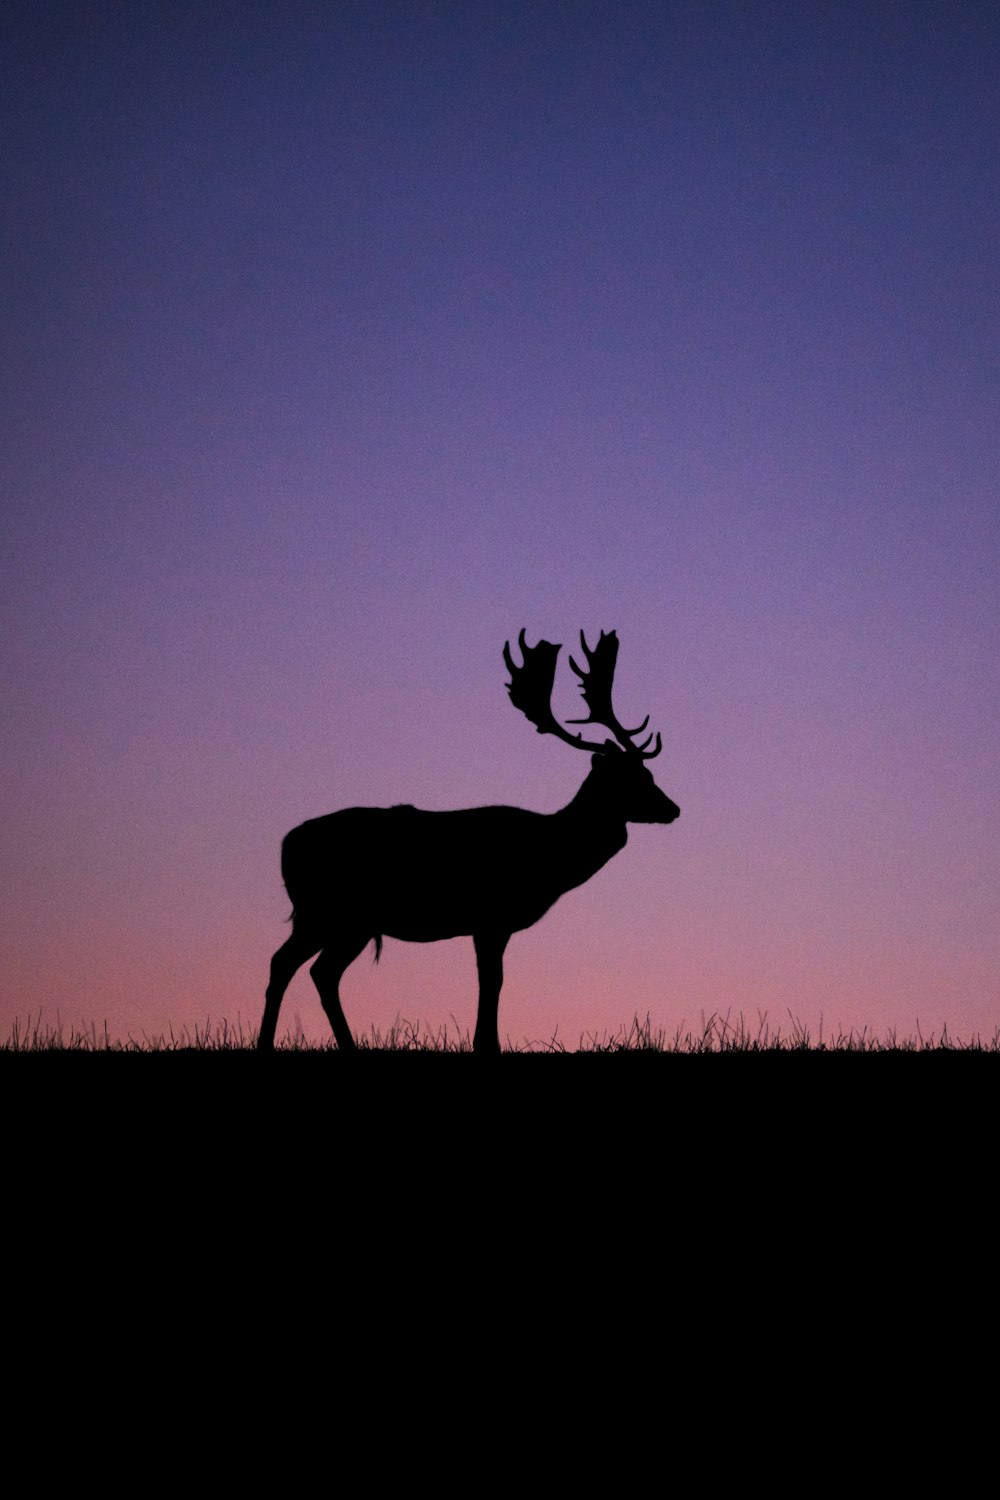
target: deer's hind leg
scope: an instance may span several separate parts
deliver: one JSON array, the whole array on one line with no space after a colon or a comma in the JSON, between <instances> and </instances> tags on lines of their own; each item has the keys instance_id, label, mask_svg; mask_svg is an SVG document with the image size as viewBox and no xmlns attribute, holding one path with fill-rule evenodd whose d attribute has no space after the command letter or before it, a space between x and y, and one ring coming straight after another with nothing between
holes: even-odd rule
<instances>
[{"instance_id":1,"label":"deer's hind leg","mask_svg":"<svg viewBox=\"0 0 1000 1500\"><path fill-rule=\"evenodd\" d=\"M367 932L360 936L357 928L352 933L340 935L336 941L325 946L310 971L331 1026L340 1051L355 1051L356 1045L342 1009L339 993L339 984L344 972L363 950L375 934Z\"/></svg>"},{"instance_id":2,"label":"deer's hind leg","mask_svg":"<svg viewBox=\"0 0 1000 1500\"><path fill-rule=\"evenodd\" d=\"M266 993L265 1008L256 1048L261 1051L272 1051L279 1011L284 994L295 973L322 945L310 932L300 928L293 931L291 935L275 953L271 961L270 978Z\"/></svg>"}]
</instances>

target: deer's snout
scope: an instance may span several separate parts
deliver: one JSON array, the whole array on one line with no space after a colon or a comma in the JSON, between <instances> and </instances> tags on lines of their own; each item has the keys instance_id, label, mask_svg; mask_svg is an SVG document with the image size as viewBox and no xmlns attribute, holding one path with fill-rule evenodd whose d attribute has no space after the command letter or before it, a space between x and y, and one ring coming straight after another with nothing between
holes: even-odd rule
<instances>
[{"instance_id":1,"label":"deer's snout","mask_svg":"<svg viewBox=\"0 0 1000 1500\"><path fill-rule=\"evenodd\" d=\"M680 807L664 794L663 801L657 821L669 824L675 820L680 814Z\"/></svg>"}]
</instances>

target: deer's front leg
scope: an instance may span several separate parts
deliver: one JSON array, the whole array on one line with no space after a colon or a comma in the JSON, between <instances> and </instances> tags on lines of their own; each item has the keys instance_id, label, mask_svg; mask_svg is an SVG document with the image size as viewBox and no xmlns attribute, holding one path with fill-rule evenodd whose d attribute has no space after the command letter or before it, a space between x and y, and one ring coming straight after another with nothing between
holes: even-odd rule
<instances>
[{"instance_id":1,"label":"deer's front leg","mask_svg":"<svg viewBox=\"0 0 1000 1500\"><path fill-rule=\"evenodd\" d=\"M479 997L477 1021L473 1044L475 1053L500 1054L497 1018L499 998L503 980L503 956L510 934L475 933L474 941L479 979Z\"/></svg>"}]
</instances>

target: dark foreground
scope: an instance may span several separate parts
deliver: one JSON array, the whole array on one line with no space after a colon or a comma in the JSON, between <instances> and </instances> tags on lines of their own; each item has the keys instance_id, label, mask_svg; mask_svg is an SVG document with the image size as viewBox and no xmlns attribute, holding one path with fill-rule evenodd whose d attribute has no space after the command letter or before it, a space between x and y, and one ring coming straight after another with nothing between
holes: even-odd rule
<instances>
[{"instance_id":1,"label":"dark foreground","mask_svg":"<svg viewBox=\"0 0 1000 1500\"><path fill-rule=\"evenodd\" d=\"M174 1174L279 1182L301 1167L321 1174L333 1191L355 1169L373 1181L424 1174L424 1183L506 1181L522 1172L608 1184L637 1173L655 1193L672 1193L699 1176L721 1187L735 1170L757 1175L758 1187L788 1178L799 1181L946 1173L968 1164L991 1142L1000 1075L1000 1038L966 1047L939 1039L839 1035L821 1047L794 1023L788 1035L714 1017L695 1035L665 1037L638 1020L614 1037L583 1039L579 1051L556 1045L486 1057L470 1053L468 1037L421 1033L401 1022L388 1037L369 1036L352 1055L291 1040L268 1056L252 1049L256 1036L224 1023L189 1035L111 1042L95 1030L77 1035L27 1027L0 1049L0 1121L9 1161L83 1167L89 1173Z\"/></svg>"},{"instance_id":2,"label":"dark foreground","mask_svg":"<svg viewBox=\"0 0 1000 1500\"><path fill-rule=\"evenodd\" d=\"M317 1300L340 1310L362 1286L362 1314L415 1303L486 1319L493 1337L508 1323L510 1297L545 1323L555 1307L576 1312L590 1329L596 1310L625 1309L630 1326L646 1328L651 1307L698 1321L736 1299L786 1319L803 1296L838 1308L852 1283L881 1306L905 1266L940 1267L933 1249L943 1229L954 1249L989 1242L1000 1054L983 1050L767 1051L506 1054L491 1059L458 1052L286 1051L263 1057L248 1049L178 1048L168 1051L0 1050L0 1124L5 1145L5 1207L24 1272L17 1285L34 1289L39 1267L55 1263L61 1278L88 1264L87 1293L134 1278L140 1319L146 1300L160 1306L178 1278L214 1308L239 1286L238 1315L252 1322L259 1298L298 1317Z\"/></svg>"},{"instance_id":3,"label":"dark foreground","mask_svg":"<svg viewBox=\"0 0 1000 1500\"><path fill-rule=\"evenodd\" d=\"M1000 1087L1000 1053L987 1049L768 1050L506 1053L490 1058L463 1052L364 1049L353 1055L307 1048L260 1055L250 1049L177 1046L171 1050L128 1051L69 1049L0 1051L0 1117L8 1147L17 1141L28 1154L43 1136L52 1136L61 1155L84 1142L110 1159L141 1148L279 1154L284 1149L329 1151L329 1163L387 1148L397 1156L416 1150L443 1164L485 1148L546 1156L554 1169L585 1156L598 1165L606 1155L644 1156L668 1177L678 1169L707 1169L706 1150L759 1161L762 1170L780 1170L794 1158L810 1157L812 1170L845 1169L853 1152L855 1167L891 1162L927 1147L970 1150L991 1127Z\"/></svg>"}]
</instances>

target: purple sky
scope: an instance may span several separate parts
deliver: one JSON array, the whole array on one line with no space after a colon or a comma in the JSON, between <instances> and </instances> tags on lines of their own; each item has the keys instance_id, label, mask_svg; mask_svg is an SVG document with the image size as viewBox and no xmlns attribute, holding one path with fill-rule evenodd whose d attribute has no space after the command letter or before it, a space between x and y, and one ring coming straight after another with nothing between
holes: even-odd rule
<instances>
[{"instance_id":1,"label":"purple sky","mask_svg":"<svg viewBox=\"0 0 1000 1500\"><path fill-rule=\"evenodd\" d=\"M646 1016L671 1031L714 1011L873 1029L991 1035L1000 1020L998 969L998 394L1000 390L1000 14L987 3L609 3L166 3L6 6L0 87L3 434L2 1034L29 1013L140 1035L222 1016L257 1026L269 956L288 931L277 854L290 826L341 806L409 802L436 809L505 801L550 812L568 801L588 768L583 756L534 730L508 703L501 646L520 629L574 646L579 628L619 630L619 714L663 731L656 781L683 809L676 826L633 829L626 851L509 947L500 1036L576 1040ZM346 976L345 1007L357 1033L396 1017L473 1027L475 982L471 942L418 947L389 942L379 970L365 956ZM290 987L282 1020L325 1038L327 1026L305 970ZM569 715L580 702L565 664L556 703Z\"/></svg>"}]
</instances>

